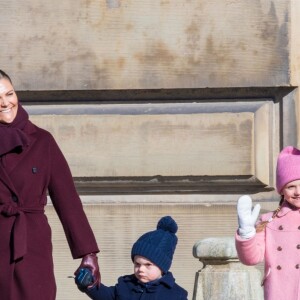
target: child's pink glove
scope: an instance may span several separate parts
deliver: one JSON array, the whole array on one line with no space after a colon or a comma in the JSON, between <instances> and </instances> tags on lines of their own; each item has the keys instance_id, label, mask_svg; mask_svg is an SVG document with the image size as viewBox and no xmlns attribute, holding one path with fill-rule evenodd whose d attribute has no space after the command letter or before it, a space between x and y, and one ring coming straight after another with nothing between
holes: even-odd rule
<instances>
[{"instance_id":1,"label":"child's pink glove","mask_svg":"<svg viewBox=\"0 0 300 300\"><path fill-rule=\"evenodd\" d=\"M242 196L238 199L237 207L238 221L239 224L238 233L243 239L249 239L254 236L256 232L255 225L256 222L260 212L260 204L256 204L252 211L252 200L250 196L246 195Z\"/></svg>"}]
</instances>

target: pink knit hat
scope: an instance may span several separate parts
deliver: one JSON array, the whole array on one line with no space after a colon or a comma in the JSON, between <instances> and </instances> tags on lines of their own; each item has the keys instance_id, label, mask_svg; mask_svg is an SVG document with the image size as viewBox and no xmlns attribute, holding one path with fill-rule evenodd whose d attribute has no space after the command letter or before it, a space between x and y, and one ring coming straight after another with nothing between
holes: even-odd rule
<instances>
[{"instance_id":1,"label":"pink knit hat","mask_svg":"<svg viewBox=\"0 0 300 300\"><path fill-rule=\"evenodd\" d=\"M295 180L299 180L300 178L300 150L292 146L286 146L280 153L278 157L277 163L276 178L276 187L279 194L282 190L285 185L290 182Z\"/></svg>"}]
</instances>

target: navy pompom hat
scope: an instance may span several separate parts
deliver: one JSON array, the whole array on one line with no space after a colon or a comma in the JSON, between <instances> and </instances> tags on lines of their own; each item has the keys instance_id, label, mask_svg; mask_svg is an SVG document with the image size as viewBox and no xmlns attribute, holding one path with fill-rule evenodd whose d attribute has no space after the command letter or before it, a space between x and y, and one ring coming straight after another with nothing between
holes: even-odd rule
<instances>
[{"instance_id":1,"label":"navy pompom hat","mask_svg":"<svg viewBox=\"0 0 300 300\"><path fill-rule=\"evenodd\" d=\"M148 232L142 235L134 244L132 248L131 255L132 261L134 261L134 257L137 255L145 257L156 265L161 269L163 273L167 273L171 266L174 252L177 244L177 236L175 235L178 229L176 222L169 216L165 216L159 220L156 230Z\"/></svg>"}]
</instances>

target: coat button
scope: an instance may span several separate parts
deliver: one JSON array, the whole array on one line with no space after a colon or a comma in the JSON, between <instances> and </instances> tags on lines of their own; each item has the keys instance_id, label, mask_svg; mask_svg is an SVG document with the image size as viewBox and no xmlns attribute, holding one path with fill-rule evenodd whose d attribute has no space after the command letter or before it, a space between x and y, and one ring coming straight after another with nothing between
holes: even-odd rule
<instances>
[{"instance_id":1,"label":"coat button","mask_svg":"<svg viewBox=\"0 0 300 300\"><path fill-rule=\"evenodd\" d=\"M281 270L282 268L279 264L277 267L277 270Z\"/></svg>"},{"instance_id":2,"label":"coat button","mask_svg":"<svg viewBox=\"0 0 300 300\"><path fill-rule=\"evenodd\" d=\"M300 265L298 264L294 267L297 269L299 269L300 267Z\"/></svg>"},{"instance_id":3,"label":"coat button","mask_svg":"<svg viewBox=\"0 0 300 300\"><path fill-rule=\"evenodd\" d=\"M279 230L283 230L283 226L281 224L278 228Z\"/></svg>"},{"instance_id":4,"label":"coat button","mask_svg":"<svg viewBox=\"0 0 300 300\"><path fill-rule=\"evenodd\" d=\"M300 226L298 226L298 230L300 230Z\"/></svg>"},{"instance_id":5,"label":"coat button","mask_svg":"<svg viewBox=\"0 0 300 300\"><path fill-rule=\"evenodd\" d=\"M14 193L11 197L14 202L18 202L18 198Z\"/></svg>"},{"instance_id":6,"label":"coat button","mask_svg":"<svg viewBox=\"0 0 300 300\"><path fill-rule=\"evenodd\" d=\"M277 248L278 251L282 251L282 247L280 246L278 247Z\"/></svg>"},{"instance_id":7,"label":"coat button","mask_svg":"<svg viewBox=\"0 0 300 300\"><path fill-rule=\"evenodd\" d=\"M297 247L297 249L300 249L300 244L298 244Z\"/></svg>"}]
</instances>

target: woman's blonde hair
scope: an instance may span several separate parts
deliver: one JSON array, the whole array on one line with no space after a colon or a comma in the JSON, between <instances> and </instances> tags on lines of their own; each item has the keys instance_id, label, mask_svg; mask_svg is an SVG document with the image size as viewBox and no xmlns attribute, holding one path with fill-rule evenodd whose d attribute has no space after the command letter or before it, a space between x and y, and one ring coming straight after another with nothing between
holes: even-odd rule
<instances>
[{"instance_id":1,"label":"woman's blonde hair","mask_svg":"<svg viewBox=\"0 0 300 300\"><path fill-rule=\"evenodd\" d=\"M268 223L270 222L277 217L278 214L281 209L282 205L284 201L284 196L281 196L281 197L278 208L274 211L272 216L269 220L265 221L263 221L257 224L256 227L256 231L257 233L263 231Z\"/></svg>"}]
</instances>

